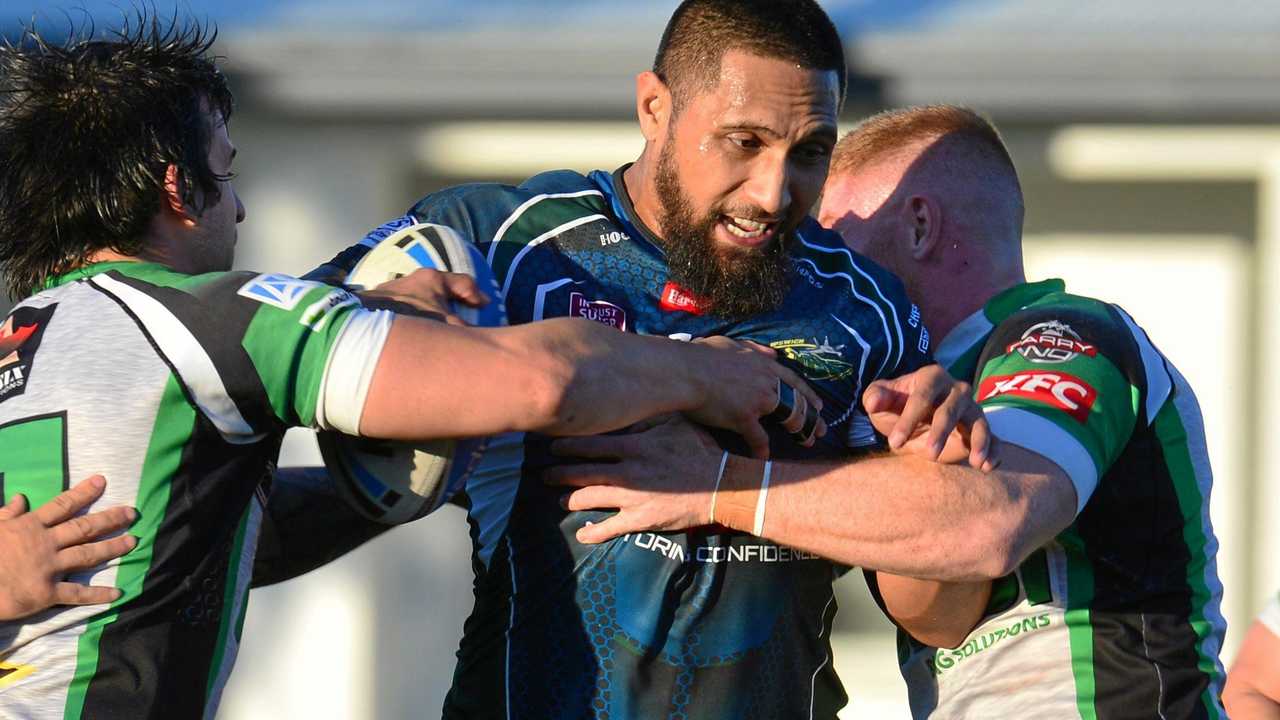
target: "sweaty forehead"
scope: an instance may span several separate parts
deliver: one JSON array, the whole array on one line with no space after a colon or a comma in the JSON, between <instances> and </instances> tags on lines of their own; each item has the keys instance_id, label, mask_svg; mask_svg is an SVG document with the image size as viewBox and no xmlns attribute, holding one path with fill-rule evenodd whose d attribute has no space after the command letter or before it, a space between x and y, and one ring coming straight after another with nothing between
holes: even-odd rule
<instances>
[{"instance_id":1,"label":"sweaty forehead","mask_svg":"<svg viewBox=\"0 0 1280 720\"><path fill-rule=\"evenodd\" d=\"M791 61L757 56L738 51L730 51L724 55L718 83L696 99L720 125L758 125L774 130L783 135L802 135L817 131L834 133L838 108L839 84L837 72L804 68Z\"/></svg>"}]
</instances>

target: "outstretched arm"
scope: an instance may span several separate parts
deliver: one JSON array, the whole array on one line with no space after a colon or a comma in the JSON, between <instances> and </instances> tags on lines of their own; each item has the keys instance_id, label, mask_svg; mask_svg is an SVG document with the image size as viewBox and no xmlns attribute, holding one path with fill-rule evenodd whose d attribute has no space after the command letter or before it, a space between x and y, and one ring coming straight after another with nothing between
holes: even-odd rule
<instances>
[{"instance_id":1,"label":"outstretched arm","mask_svg":"<svg viewBox=\"0 0 1280 720\"><path fill-rule=\"evenodd\" d=\"M1075 508L1073 485L1052 462L1019 447L1003 445L1001 467L988 473L965 466L940 464L913 456L884 456L837 462L772 462L767 493L762 493L766 462L729 455L716 492L721 452L700 429L674 418L641 434L558 440L553 448L558 454L614 461L597 464L562 465L547 471L552 483L581 486L568 499L569 510L620 508L618 515L578 531L580 542L600 542L614 536L647 529L673 530L716 523L852 565L909 576L951 581L971 581L1001 577L1070 522Z\"/></svg>"},{"instance_id":2,"label":"outstretched arm","mask_svg":"<svg viewBox=\"0 0 1280 720\"><path fill-rule=\"evenodd\" d=\"M393 527L364 518L336 493L326 469L322 467L292 467L278 469L274 477L264 516L254 561L252 587L260 587L285 581L309 572L342 556Z\"/></svg>"},{"instance_id":3,"label":"outstretched arm","mask_svg":"<svg viewBox=\"0 0 1280 720\"><path fill-rule=\"evenodd\" d=\"M665 412L686 412L701 423L739 432L757 456L768 456L768 436L758 420L777 408L780 382L790 386L818 407L822 402L798 376L773 360L768 353L736 343L688 343L626 333L582 319L558 319L505 328L481 329L458 327L399 315L394 321L370 384L358 433L363 435L394 439L477 436L512 431L534 431L558 435L581 435L610 431Z\"/></svg>"}]
</instances>

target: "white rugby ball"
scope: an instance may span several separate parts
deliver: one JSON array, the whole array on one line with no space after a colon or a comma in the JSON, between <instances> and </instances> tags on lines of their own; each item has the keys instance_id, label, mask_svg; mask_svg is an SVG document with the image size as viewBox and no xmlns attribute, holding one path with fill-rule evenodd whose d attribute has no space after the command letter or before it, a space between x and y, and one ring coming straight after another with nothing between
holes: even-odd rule
<instances>
[{"instance_id":1,"label":"white rugby ball","mask_svg":"<svg viewBox=\"0 0 1280 720\"><path fill-rule=\"evenodd\" d=\"M354 437L334 432L319 432L317 438L325 464L340 493L364 517L393 526L415 520L438 508L464 485L484 454L489 438L403 442ZM372 231L364 241L372 247L347 276L348 287L367 290L422 268L470 274L492 301L480 309L456 304L452 311L470 325L492 327L506 324L505 313L494 276L480 252L447 226L416 222L412 217L396 219Z\"/></svg>"}]
</instances>

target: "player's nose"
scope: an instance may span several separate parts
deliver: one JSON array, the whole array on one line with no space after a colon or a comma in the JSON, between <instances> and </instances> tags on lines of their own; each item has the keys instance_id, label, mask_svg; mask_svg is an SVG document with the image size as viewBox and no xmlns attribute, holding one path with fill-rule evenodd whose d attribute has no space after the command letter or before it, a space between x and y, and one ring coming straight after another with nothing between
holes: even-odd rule
<instances>
[{"instance_id":1,"label":"player's nose","mask_svg":"<svg viewBox=\"0 0 1280 720\"><path fill-rule=\"evenodd\" d=\"M785 215L791 203L791 173L788 163L784 160L761 163L748 188L749 199L765 213L774 218L779 218Z\"/></svg>"}]
</instances>

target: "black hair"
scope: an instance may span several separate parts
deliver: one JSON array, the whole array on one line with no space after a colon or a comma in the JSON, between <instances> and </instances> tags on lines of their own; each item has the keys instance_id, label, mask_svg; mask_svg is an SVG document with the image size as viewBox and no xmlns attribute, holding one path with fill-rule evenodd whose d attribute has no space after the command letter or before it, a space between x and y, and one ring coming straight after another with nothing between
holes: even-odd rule
<instances>
[{"instance_id":1,"label":"black hair","mask_svg":"<svg viewBox=\"0 0 1280 720\"><path fill-rule=\"evenodd\" d=\"M672 91L677 108L681 107L692 89L705 89L718 83L723 54L731 50L742 50L758 56L787 60L809 69L837 72L842 105L847 79L847 65L841 40L825 11L813 0L685 0L674 12L664 32L655 58L653 70Z\"/></svg>"},{"instance_id":2,"label":"black hair","mask_svg":"<svg viewBox=\"0 0 1280 720\"><path fill-rule=\"evenodd\" d=\"M94 30L74 32L64 41L50 42L30 24L17 38L0 44L0 266L11 294L18 298L40 288L52 277L84 264L96 251L107 250L136 256L142 248L147 227L160 209L168 166L177 166L182 200L198 212L220 200L219 183L229 178L210 169L208 154L216 123L229 121L233 108L233 97L210 49L217 35L215 28L193 21L163 20L138 10L104 39L94 39Z\"/></svg>"}]
</instances>

